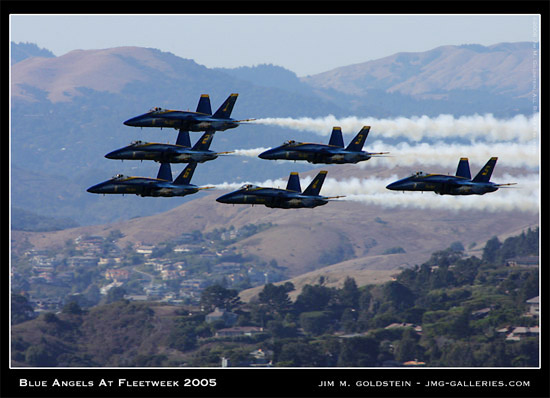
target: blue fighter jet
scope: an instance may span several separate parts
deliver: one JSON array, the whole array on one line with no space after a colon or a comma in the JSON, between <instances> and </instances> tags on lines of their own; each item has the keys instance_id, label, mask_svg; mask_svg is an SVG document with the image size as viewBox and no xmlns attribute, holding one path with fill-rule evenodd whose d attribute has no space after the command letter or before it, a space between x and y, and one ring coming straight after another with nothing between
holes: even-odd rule
<instances>
[{"instance_id":1,"label":"blue fighter jet","mask_svg":"<svg viewBox=\"0 0 550 398\"><path fill-rule=\"evenodd\" d=\"M135 194L143 197L147 196L156 197L164 197L183 196L195 193L203 189L208 189L212 187L198 187L190 183L192 177L197 163L190 163L175 180L172 181L172 177L171 168L169 163L161 163L157 178L137 177L125 176L121 174L116 175L111 179L90 187L87 191L91 193L104 194Z\"/></svg>"},{"instance_id":2,"label":"blue fighter jet","mask_svg":"<svg viewBox=\"0 0 550 398\"><path fill-rule=\"evenodd\" d=\"M489 192L493 192L504 186L515 185L515 183L501 184L496 184L489 181L498 158L493 156L473 179L471 177L468 159L464 157L460 159L455 176L436 174L425 174L422 172L418 172L409 177L401 179L386 186L388 190L402 191L431 191L441 195L482 195Z\"/></svg>"},{"instance_id":3,"label":"blue fighter jet","mask_svg":"<svg viewBox=\"0 0 550 398\"><path fill-rule=\"evenodd\" d=\"M191 149L189 132L181 130L176 144L151 143L139 141L134 141L130 145L111 152L104 156L109 159L132 160L152 160L163 163L190 163L194 162L203 163L203 162L216 159L220 155L229 154L233 152L216 152L209 150L215 131L206 131Z\"/></svg>"},{"instance_id":4,"label":"blue fighter jet","mask_svg":"<svg viewBox=\"0 0 550 398\"><path fill-rule=\"evenodd\" d=\"M331 137L328 145L323 144L307 143L298 142L291 140L278 147L270 149L260 154L259 157L263 159L276 160L304 160L311 163L336 164L355 163L368 160L372 157L387 154L387 152L371 153L362 150L364 144L370 130L370 126L364 126L348 146L344 148L344 144L340 127L333 127Z\"/></svg>"},{"instance_id":5,"label":"blue fighter jet","mask_svg":"<svg viewBox=\"0 0 550 398\"><path fill-rule=\"evenodd\" d=\"M205 94L202 94L196 112L163 109L159 107L155 107L146 113L132 118L125 121L124 124L128 126L141 127L166 127L189 131L223 131L229 129L238 127L240 123L249 121L254 119L240 120L235 120L229 117L239 94L231 94L213 115L211 111L209 96Z\"/></svg>"},{"instance_id":6,"label":"blue fighter jet","mask_svg":"<svg viewBox=\"0 0 550 398\"><path fill-rule=\"evenodd\" d=\"M320 171L306 189L302 193L298 173L294 172L290 174L286 189L260 187L249 184L244 185L238 190L222 196L215 200L221 203L238 204L249 204L251 205L260 204L270 208L281 208L285 209L294 208L312 208L327 204L330 199L335 199L343 196L330 197L326 197L319 195L320 190L326 177L327 171Z\"/></svg>"}]
</instances>

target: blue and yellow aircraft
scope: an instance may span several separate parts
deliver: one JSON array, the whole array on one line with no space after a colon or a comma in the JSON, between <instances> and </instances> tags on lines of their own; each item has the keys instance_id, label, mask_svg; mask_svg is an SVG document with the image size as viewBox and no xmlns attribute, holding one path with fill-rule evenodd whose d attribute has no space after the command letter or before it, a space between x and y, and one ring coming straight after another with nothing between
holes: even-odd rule
<instances>
[{"instance_id":1,"label":"blue and yellow aircraft","mask_svg":"<svg viewBox=\"0 0 550 398\"><path fill-rule=\"evenodd\" d=\"M221 203L238 204L248 204L252 205L259 204L271 208L281 208L285 209L294 208L312 208L327 204L329 200L342 197L343 196L330 197L326 197L319 195L320 190L326 177L327 171L320 171L305 190L302 193L298 173L294 172L290 174L286 189L260 187L249 184L244 185L238 190L222 196L215 200Z\"/></svg>"},{"instance_id":2,"label":"blue and yellow aircraft","mask_svg":"<svg viewBox=\"0 0 550 398\"><path fill-rule=\"evenodd\" d=\"M157 107L152 108L149 112L132 118L125 121L124 124L128 126L141 127L165 127L178 129L188 131L223 131L229 129L238 127L240 123L249 121L254 119L240 120L235 120L229 117L232 111L238 95L234 93L229 96L216 112L212 115L209 96L206 93L201 96L196 112L188 111L170 110Z\"/></svg>"},{"instance_id":3,"label":"blue and yellow aircraft","mask_svg":"<svg viewBox=\"0 0 550 398\"><path fill-rule=\"evenodd\" d=\"M402 191L431 191L441 195L482 195L489 192L493 192L504 186L515 185L515 183L501 184L496 184L489 181L498 158L492 157L472 180L471 177L468 158L461 158L459 162L455 176L436 174L425 174L422 172L418 172L409 177L401 179L386 186L388 190Z\"/></svg>"},{"instance_id":4,"label":"blue and yellow aircraft","mask_svg":"<svg viewBox=\"0 0 550 398\"><path fill-rule=\"evenodd\" d=\"M372 157L387 154L387 152L371 153L362 151L363 146L370 130L370 126L364 126L348 146L344 149L344 144L341 129L340 127L333 127L331 137L328 145L323 144L307 143L298 142L291 140L278 147L270 149L260 154L259 157L263 159L276 160L304 160L311 163L335 164L354 163L368 160Z\"/></svg>"},{"instance_id":5,"label":"blue and yellow aircraft","mask_svg":"<svg viewBox=\"0 0 550 398\"><path fill-rule=\"evenodd\" d=\"M213 187L198 187L190 183L192 177L197 163L190 163L179 175L176 179L172 181L172 177L171 168L169 163L161 163L157 178L138 177L126 176L119 174L108 180L91 187L86 191L91 193L104 194L135 194L140 196L163 197L184 196L198 192L200 190L212 188Z\"/></svg>"},{"instance_id":6,"label":"blue and yellow aircraft","mask_svg":"<svg viewBox=\"0 0 550 398\"><path fill-rule=\"evenodd\" d=\"M206 131L201 138L197 141L193 147L190 145L189 132L181 130L179 133L176 144L151 143L139 141L134 141L130 145L111 152L104 156L109 159L132 160L152 160L163 163L190 163L194 162L203 163L203 162L216 159L220 155L229 154L233 152L216 152L209 150L215 131Z\"/></svg>"}]
</instances>

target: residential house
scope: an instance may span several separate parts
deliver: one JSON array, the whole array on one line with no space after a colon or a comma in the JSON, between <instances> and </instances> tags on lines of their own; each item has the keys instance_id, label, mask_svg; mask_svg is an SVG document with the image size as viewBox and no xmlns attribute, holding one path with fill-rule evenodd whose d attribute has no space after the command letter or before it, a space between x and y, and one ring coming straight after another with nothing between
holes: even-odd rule
<instances>
[{"instance_id":1,"label":"residential house","mask_svg":"<svg viewBox=\"0 0 550 398\"><path fill-rule=\"evenodd\" d=\"M252 336L263 332L263 328L259 327L251 326L243 326L239 327L235 327L219 329L214 336L219 337L225 337L246 336Z\"/></svg>"},{"instance_id":2,"label":"residential house","mask_svg":"<svg viewBox=\"0 0 550 398\"><path fill-rule=\"evenodd\" d=\"M206 315L205 320L207 323L211 323L217 321L223 320L226 326L232 326L237 322L238 315L216 307L214 311Z\"/></svg>"}]
</instances>

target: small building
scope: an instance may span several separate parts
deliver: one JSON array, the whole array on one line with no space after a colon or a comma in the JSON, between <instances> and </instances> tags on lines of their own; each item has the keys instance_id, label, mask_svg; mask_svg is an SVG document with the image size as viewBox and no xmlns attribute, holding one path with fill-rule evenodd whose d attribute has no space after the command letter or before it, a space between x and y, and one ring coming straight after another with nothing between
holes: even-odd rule
<instances>
[{"instance_id":1,"label":"small building","mask_svg":"<svg viewBox=\"0 0 550 398\"><path fill-rule=\"evenodd\" d=\"M517 257L509 259L508 258L506 262L507 266L514 267L528 267L537 268L539 265L539 256L526 256L524 257Z\"/></svg>"},{"instance_id":2,"label":"small building","mask_svg":"<svg viewBox=\"0 0 550 398\"><path fill-rule=\"evenodd\" d=\"M224 309L215 308L215 310L207 315L206 314L205 320L207 323L211 323L217 321L223 320L226 326L233 326L236 322L239 315L223 310Z\"/></svg>"},{"instance_id":3,"label":"small building","mask_svg":"<svg viewBox=\"0 0 550 398\"><path fill-rule=\"evenodd\" d=\"M263 332L263 328L259 327L251 326L243 326L239 327L235 327L220 329L216 332L215 337L225 337L246 336L252 336Z\"/></svg>"},{"instance_id":4,"label":"small building","mask_svg":"<svg viewBox=\"0 0 550 398\"><path fill-rule=\"evenodd\" d=\"M128 280L129 278L129 271L125 269L108 269L105 273L105 278L111 280L117 281Z\"/></svg>"},{"instance_id":5,"label":"small building","mask_svg":"<svg viewBox=\"0 0 550 398\"><path fill-rule=\"evenodd\" d=\"M530 315L535 317L539 317L539 296L537 296L527 300L526 302L529 306L529 313Z\"/></svg>"}]
</instances>

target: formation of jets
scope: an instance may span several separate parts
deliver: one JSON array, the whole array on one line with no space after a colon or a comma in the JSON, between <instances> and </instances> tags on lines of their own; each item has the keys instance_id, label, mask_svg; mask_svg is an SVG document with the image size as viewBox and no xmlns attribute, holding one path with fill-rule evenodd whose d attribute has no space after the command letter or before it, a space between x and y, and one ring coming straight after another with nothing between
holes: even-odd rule
<instances>
[{"instance_id":1,"label":"formation of jets","mask_svg":"<svg viewBox=\"0 0 550 398\"><path fill-rule=\"evenodd\" d=\"M119 174L112 178L88 188L87 192L101 194L135 194L140 196L163 197L185 196L213 187L201 187L191 184L191 179L198 163L214 160L220 155L230 154L234 152L214 152L209 149L216 131L231 129L254 119L234 120L230 116L239 94L231 94L213 115L208 94L202 94L195 112L170 110L155 107L148 112L125 121L124 125L138 127L168 127L180 130L175 144L167 144L136 141L125 147L112 151L104 156L109 159L130 160L153 160L161 164L156 178L126 176ZM263 152L258 157L262 159L304 161L315 164L354 164L379 156L385 156L388 152L368 152L362 150L370 130L370 126L364 126L349 144L345 147L340 127L334 126L328 145L287 141L282 145ZM270 208L312 208L326 204L331 200L344 197L340 196L327 197L319 194L327 174L324 170L319 172L302 193L298 172L291 172L286 189L263 187L247 184L236 190L216 199L218 203L235 204L264 205ZM468 159L461 157L455 176L448 175L416 173L387 185L386 189L398 191L431 191L441 195L481 195L515 183L497 184L489 181L498 158L492 157L472 180ZM171 163L189 163L176 179L172 180ZM192 147L188 131L205 131L200 138Z\"/></svg>"}]
</instances>

